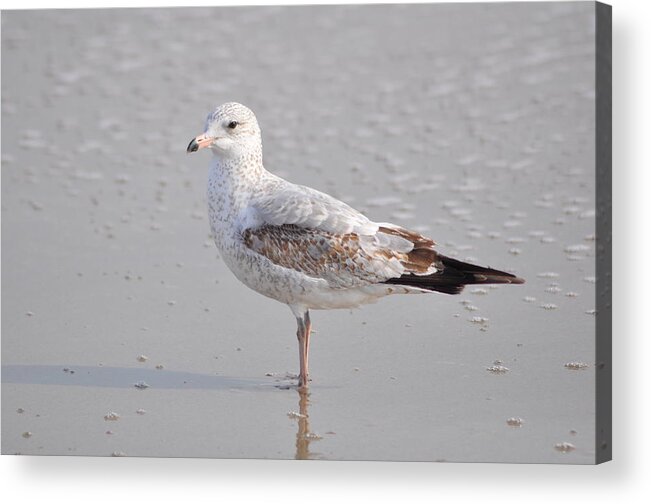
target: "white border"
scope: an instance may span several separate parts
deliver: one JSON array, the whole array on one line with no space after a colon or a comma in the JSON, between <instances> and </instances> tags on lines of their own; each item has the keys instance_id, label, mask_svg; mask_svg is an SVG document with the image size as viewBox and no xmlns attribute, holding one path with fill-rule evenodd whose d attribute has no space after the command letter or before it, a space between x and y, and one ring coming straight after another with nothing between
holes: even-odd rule
<instances>
[{"instance_id":1,"label":"white border","mask_svg":"<svg viewBox=\"0 0 651 504\"><path fill-rule=\"evenodd\" d=\"M90 502L94 504L144 502L281 502L285 504L303 500L306 504L356 501L380 503L431 501L446 498L454 502L520 502L524 503L577 502L641 502L651 496L650 439L651 411L649 407L651 336L648 326L651 280L649 276L650 183L649 112L651 33L649 0L613 0L614 80L614 221L614 407L614 461L597 467L585 466L392 463L308 462L223 460L44 457L1 457L0 462L0 495L11 502ZM0 8L34 8L108 6L159 6L237 4L233 2L195 0L191 2L149 1L60 1L55 4L29 0L0 0ZM250 4L294 4L303 2L256 0ZM345 3L320 1L314 3Z\"/></svg>"}]
</instances>

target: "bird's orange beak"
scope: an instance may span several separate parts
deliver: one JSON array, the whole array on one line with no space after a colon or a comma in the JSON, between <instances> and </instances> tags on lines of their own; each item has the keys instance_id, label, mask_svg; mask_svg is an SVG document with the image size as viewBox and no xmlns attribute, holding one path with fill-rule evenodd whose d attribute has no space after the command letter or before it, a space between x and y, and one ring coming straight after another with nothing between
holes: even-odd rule
<instances>
[{"instance_id":1,"label":"bird's orange beak","mask_svg":"<svg viewBox=\"0 0 651 504\"><path fill-rule=\"evenodd\" d=\"M216 139L213 137L211 137L205 134L201 134L191 140L186 150L187 153L191 153L195 152L200 149L211 146L209 145Z\"/></svg>"}]
</instances>

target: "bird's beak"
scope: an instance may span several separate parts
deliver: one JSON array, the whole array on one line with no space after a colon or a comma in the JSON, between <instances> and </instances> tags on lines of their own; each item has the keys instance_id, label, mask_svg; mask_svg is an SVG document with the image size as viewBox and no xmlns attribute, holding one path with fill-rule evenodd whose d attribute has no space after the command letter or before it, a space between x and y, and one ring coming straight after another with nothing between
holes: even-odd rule
<instances>
[{"instance_id":1,"label":"bird's beak","mask_svg":"<svg viewBox=\"0 0 651 504\"><path fill-rule=\"evenodd\" d=\"M191 153L195 152L200 149L210 146L210 144L216 139L213 137L211 137L205 134L202 134L192 139L187 148L186 152Z\"/></svg>"}]
</instances>

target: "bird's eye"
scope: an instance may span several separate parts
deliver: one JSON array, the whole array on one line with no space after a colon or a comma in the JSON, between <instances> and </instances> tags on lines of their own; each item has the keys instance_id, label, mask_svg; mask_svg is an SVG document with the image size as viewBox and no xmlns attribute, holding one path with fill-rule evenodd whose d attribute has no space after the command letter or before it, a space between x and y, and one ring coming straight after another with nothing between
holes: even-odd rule
<instances>
[{"instance_id":1,"label":"bird's eye","mask_svg":"<svg viewBox=\"0 0 651 504\"><path fill-rule=\"evenodd\" d=\"M233 129L235 129L238 125L239 123L236 121L232 121L228 124L228 128Z\"/></svg>"}]
</instances>

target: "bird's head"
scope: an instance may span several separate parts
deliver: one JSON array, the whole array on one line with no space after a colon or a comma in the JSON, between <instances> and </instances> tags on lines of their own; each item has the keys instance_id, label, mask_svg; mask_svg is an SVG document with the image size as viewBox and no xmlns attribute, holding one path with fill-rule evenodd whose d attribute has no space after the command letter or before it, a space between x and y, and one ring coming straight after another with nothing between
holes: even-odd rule
<instances>
[{"instance_id":1,"label":"bird's head","mask_svg":"<svg viewBox=\"0 0 651 504\"><path fill-rule=\"evenodd\" d=\"M187 148L189 154L203 148L208 147L217 155L224 157L237 157L248 153L252 150L256 151L261 148L261 135L257 120L253 112L242 104L232 102L221 105L208 115L203 133L192 139Z\"/></svg>"}]
</instances>

